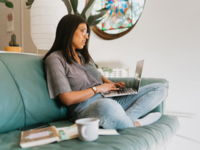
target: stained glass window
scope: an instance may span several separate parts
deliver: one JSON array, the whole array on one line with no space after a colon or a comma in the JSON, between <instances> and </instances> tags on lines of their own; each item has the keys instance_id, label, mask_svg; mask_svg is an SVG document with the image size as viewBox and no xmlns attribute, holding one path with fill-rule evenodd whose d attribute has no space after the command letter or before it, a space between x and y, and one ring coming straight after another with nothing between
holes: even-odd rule
<instances>
[{"instance_id":1,"label":"stained glass window","mask_svg":"<svg viewBox=\"0 0 200 150\"><path fill-rule=\"evenodd\" d=\"M102 21L102 30L109 30L122 28L131 27L132 25L131 5L131 0L102 0L102 3L105 4L104 7L109 10L108 11L104 17L104 19Z\"/></svg>"},{"instance_id":2,"label":"stained glass window","mask_svg":"<svg viewBox=\"0 0 200 150\"><path fill-rule=\"evenodd\" d=\"M98 10L99 10L103 8L107 8L108 10L108 12L104 15L102 21L97 25L97 29L98 28L104 32L110 34L116 34L121 33L127 30L136 23L140 16L143 10L145 0L96 0L96 2L92 11L92 14L98 14Z\"/></svg>"}]
</instances>

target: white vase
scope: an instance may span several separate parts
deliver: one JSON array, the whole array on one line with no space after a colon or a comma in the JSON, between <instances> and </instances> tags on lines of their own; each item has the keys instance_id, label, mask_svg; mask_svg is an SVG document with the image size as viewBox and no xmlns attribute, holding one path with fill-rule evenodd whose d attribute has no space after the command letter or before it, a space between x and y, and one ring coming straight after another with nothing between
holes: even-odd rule
<instances>
[{"instance_id":1,"label":"white vase","mask_svg":"<svg viewBox=\"0 0 200 150\"><path fill-rule=\"evenodd\" d=\"M61 0L35 0L33 4L32 5L30 12L31 24L31 36L33 41L37 48L37 49L44 50L49 50L52 46L55 39L55 35L57 26L60 20L64 15L68 14L67 9L63 1Z\"/></svg>"}]
</instances>

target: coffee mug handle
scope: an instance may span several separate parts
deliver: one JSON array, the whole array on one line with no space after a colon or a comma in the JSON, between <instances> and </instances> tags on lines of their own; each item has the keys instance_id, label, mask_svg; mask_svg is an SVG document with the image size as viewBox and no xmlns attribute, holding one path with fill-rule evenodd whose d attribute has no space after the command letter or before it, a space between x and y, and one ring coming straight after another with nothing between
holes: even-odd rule
<instances>
[{"instance_id":1,"label":"coffee mug handle","mask_svg":"<svg viewBox=\"0 0 200 150\"><path fill-rule=\"evenodd\" d=\"M82 126L81 129L81 134L83 138L87 138L87 135L85 134L86 132L86 126Z\"/></svg>"}]
</instances>

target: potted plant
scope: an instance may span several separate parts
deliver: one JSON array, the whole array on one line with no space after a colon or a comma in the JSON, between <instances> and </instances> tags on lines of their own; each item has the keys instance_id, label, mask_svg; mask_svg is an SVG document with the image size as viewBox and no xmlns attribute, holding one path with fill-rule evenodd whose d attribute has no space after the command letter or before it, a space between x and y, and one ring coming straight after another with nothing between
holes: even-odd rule
<instances>
[{"instance_id":1,"label":"potted plant","mask_svg":"<svg viewBox=\"0 0 200 150\"><path fill-rule=\"evenodd\" d=\"M22 49L23 48L19 47L19 45L16 41L16 36L17 35L13 34L11 36L11 41L9 42L9 46L7 47L5 47L5 51L13 52L17 52L21 53Z\"/></svg>"}]
</instances>

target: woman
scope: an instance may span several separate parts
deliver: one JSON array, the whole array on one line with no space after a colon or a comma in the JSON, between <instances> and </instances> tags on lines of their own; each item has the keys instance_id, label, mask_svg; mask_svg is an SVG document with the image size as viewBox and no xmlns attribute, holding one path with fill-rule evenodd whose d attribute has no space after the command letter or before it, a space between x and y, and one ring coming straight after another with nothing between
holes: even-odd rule
<instances>
[{"instance_id":1,"label":"woman","mask_svg":"<svg viewBox=\"0 0 200 150\"><path fill-rule=\"evenodd\" d=\"M117 83L112 82L100 74L96 68L92 59L88 51L88 41L90 33L90 29L86 21L79 16L75 15L65 15L60 21L57 28L55 41L51 49L44 57L47 82L50 98L59 99L67 106L72 120L74 121L80 118L100 118L100 125L104 128L117 129L121 129L129 127L135 127L149 124L159 119L161 115L160 113L152 113L141 119L138 118L150 111L160 104L164 98L166 93L165 87L161 84L153 84L146 86L140 88L140 92L136 95L125 96L110 98L103 98L101 94L114 90L119 90L119 87L125 88L125 83L121 82Z\"/></svg>"}]
</instances>

